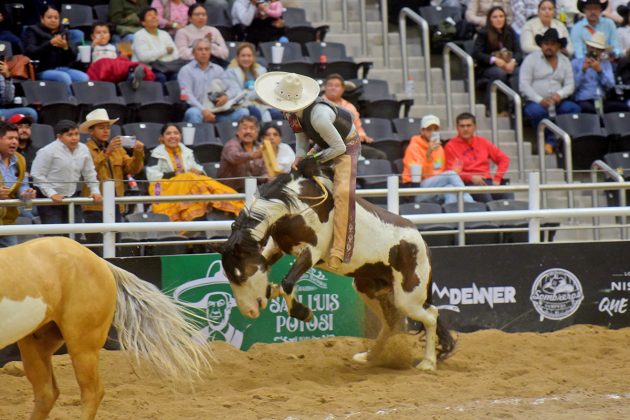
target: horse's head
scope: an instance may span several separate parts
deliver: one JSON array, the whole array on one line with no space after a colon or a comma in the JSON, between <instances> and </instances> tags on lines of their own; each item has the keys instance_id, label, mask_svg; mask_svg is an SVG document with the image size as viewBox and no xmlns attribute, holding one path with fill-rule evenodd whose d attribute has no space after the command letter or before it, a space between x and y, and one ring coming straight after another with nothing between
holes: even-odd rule
<instances>
[{"instance_id":1,"label":"horse's head","mask_svg":"<svg viewBox=\"0 0 630 420\"><path fill-rule=\"evenodd\" d=\"M266 309L270 288L267 276L269 269L269 263L262 254L262 241L257 241L251 236L251 232L248 228L252 223L252 219L247 216L244 210L237 218L232 227L232 232L225 245L218 250L222 256L222 264L225 274L229 281L238 307L242 314L251 318L257 318L262 310Z\"/></svg>"}]
</instances>

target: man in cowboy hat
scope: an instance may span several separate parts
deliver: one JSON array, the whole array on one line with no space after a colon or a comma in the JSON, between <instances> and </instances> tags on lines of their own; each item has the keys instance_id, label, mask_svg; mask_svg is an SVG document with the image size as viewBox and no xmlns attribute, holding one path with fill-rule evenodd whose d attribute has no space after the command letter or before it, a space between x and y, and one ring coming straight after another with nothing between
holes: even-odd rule
<instances>
[{"instance_id":1,"label":"man in cowboy hat","mask_svg":"<svg viewBox=\"0 0 630 420\"><path fill-rule=\"evenodd\" d=\"M553 114L580 113L580 106L567 99L573 94L575 86L573 73L569 59L559 52L568 44L566 38L560 38L558 32L555 28L550 28L542 35L536 35L535 40L541 50L533 52L526 57L521 66L519 77L519 91L525 99L524 113L535 129L543 119L556 116ZM545 150L546 154L552 154L556 145L556 140L552 133L547 132Z\"/></svg>"},{"instance_id":2,"label":"man in cowboy hat","mask_svg":"<svg viewBox=\"0 0 630 420\"><path fill-rule=\"evenodd\" d=\"M612 52L616 57L620 57L622 53L616 30L616 24L610 19L600 15L606 8L609 2L597 0L578 0L578 10L585 15L585 18L576 23L571 30L571 40L574 46L576 58L583 58L586 54L585 42L589 40L597 32L602 32L605 36L606 42L611 48Z\"/></svg>"},{"instance_id":3,"label":"man in cowboy hat","mask_svg":"<svg viewBox=\"0 0 630 420\"><path fill-rule=\"evenodd\" d=\"M334 270L344 263L349 262L353 250L354 234L356 171L357 158L360 152L360 138L354 125L352 113L318 97L320 92L319 84L314 79L300 75L282 72L268 72L256 79L255 89L260 99L283 112L296 135L296 158L294 168L308 153L322 163L332 161L334 165L334 188L333 193L335 209L333 222L334 226L333 242L327 266ZM309 140L314 141L315 147L309 153Z\"/></svg>"},{"instance_id":4,"label":"man in cowboy hat","mask_svg":"<svg viewBox=\"0 0 630 420\"><path fill-rule=\"evenodd\" d=\"M604 34L600 32L596 32L590 40L585 41L587 55L582 58L574 58L572 61L575 83L575 88L574 99L585 113L621 112L628 111L627 106L622 102L611 100L603 100L606 96L607 91L611 89L615 86L615 76L612 65L605 55L606 47L606 42Z\"/></svg>"},{"instance_id":5,"label":"man in cowboy hat","mask_svg":"<svg viewBox=\"0 0 630 420\"><path fill-rule=\"evenodd\" d=\"M114 180L116 196L125 196L124 178L128 175L134 175L141 171L144 165L144 144L137 139L132 147L133 155L130 157L122 144L122 140L120 136L110 139L111 126L119 119L110 119L105 109L99 108L89 113L83 123L79 127L80 133L89 133L90 137L86 144L92 158L99 181ZM85 223L99 223L103 221L102 204L91 204L82 206ZM102 236L97 233L85 234L89 242L98 241ZM121 205L116 208L116 221L122 221L121 214L125 207ZM89 190L84 186L82 196L89 196Z\"/></svg>"}]
</instances>

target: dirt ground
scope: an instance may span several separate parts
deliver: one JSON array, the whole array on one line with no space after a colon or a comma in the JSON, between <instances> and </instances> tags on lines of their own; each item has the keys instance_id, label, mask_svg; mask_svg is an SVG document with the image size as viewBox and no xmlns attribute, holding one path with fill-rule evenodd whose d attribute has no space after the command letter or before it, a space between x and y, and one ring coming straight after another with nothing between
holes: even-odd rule
<instances>
[{"instance_id":1,"label":"dirt ground","mask_svg":"<svg viewBox=\"0 0 630 420\"><path fill-rule=\"evenodd\" d=\"M243 353L223 343L213 344L217 358L213 374L193 392L187 389L175 390L145 371L136 374L125 353L103 351L101 357L106 394L98 414L98 419L291 419L463 419L491 418L538 419L614 419L630 418L630 328L614 330L591 326L576 326L549 334L528 333L510 334L492 330L459 335L457 348L453 356L439 365L435 373L420 372L412 368L391 367L358 365L352 361L353 353L364 350L371 340L344 337L280 344L260 344ZM26 419L30 412L32 397L30 386L22 373L21 363L11 363L0 370L0 419ZM78 419L80 398L68 356L55 356L54 364L61 395L51 414L52 419ZM406 365L421 355L416 335L395 336L386 351L398 353L393 360Z\"/></svg>"}]
</instances>

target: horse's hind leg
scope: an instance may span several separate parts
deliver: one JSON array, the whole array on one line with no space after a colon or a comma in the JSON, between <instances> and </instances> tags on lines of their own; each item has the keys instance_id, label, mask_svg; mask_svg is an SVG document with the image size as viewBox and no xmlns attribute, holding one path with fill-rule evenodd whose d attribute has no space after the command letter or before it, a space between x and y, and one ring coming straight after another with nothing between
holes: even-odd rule
<instances>
[{"instance_id":1,"label":"horse's hind leg","mask_svg":"<svg viewBox=\"0 0 630 420\"><path fill-rule=\"evenodd\" d=\"M56 324L52 323L46 325L35 332L21 339L18 343L24 368L25 374L32 386L34 394L34 404L33 411L31 415L31 420L46 419L58 397L59 392L52 368L51 355L62 346L63 340Z\"/></svg>"}]
</instances>

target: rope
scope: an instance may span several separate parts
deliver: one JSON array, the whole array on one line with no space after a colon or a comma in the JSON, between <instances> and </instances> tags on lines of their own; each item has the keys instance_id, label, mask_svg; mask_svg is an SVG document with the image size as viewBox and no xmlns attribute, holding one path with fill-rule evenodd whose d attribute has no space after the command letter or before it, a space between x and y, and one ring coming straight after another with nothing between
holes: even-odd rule
<instances>
[{"instance_id":1,"label":"rope","mask_svg":"<svg viewBox=\"0 0 630 420\"><path fill-rule=\"evenodd\" d=\"M317 207L324 203L327 199L329 195L329 193L327 189L317 175L312 178L320 188L322 191L322 195L318 196L302 196L298 195L299 199L316 200L320 200L319 202L311 206L312 208Z\"/></svg>"}]
</instances>

